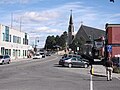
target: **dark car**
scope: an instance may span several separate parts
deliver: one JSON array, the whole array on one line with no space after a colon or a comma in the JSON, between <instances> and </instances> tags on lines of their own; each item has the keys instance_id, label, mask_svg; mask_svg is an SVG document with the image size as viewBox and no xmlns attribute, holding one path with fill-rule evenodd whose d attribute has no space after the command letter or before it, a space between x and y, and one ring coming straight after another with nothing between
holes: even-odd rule
<instances>
[{"instance_id":1,"label":"dark car","mask_svg":"<svg viewBox=\"0 0 120 90\"><path fill-rule=\"evenodd\" d=\"M0 55L0 64L4 65L2 64L8 63L8 65L11 61L10 56L8 55Z\"/></svg>"},{"instance_id":2,"label":"dark car","mask_svg":"<svg viewBox=\"0 0 120 90\"><path fill-rule=\"evenodd\" d=\"M46 56L50 56L52 55L48 52L47 51Z\"/></svg>"},{"instance_id":3,"label":"dark car","mask_svg":"<svg viewBox=\"0 0 120 90\"><path fill-rule=\"evenodd\" d=\"M73 66L83 67L87 68L89 65L89 63L85 61L82 60L82 59L75 57L67 57L63 59L60 59L59 64L60 65L64 66L68 66L70 68Z\"/></svg>"}]
</instances>

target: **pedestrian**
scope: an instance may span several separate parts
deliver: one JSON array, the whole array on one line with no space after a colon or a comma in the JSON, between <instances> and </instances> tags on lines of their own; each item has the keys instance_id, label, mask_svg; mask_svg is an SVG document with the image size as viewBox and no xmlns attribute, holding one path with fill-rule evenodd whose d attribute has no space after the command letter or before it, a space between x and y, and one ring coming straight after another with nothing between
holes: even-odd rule
<instances>
[{"instance_id":1,"label":"pedestrian","mask_svg":"<svg viewBox=\"0 0 120 90\"><path fill-rule=\"evenodd\" d=\"M111 59L108 59L106 62L105 67L106 65L106 69L107 79L107 81L111 80L110 81L112 80L112 76L113 66L113 61L112 63Z\"/></svg>"}]
</instances>

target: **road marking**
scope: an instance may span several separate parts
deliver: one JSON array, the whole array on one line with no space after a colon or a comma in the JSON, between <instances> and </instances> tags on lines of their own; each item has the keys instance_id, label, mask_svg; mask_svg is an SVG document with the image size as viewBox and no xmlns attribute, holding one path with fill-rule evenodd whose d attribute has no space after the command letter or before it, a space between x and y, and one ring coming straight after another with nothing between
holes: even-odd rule
<instances>
[{"instance_id":1,"label":"road marking","mask_svg":"<svg viewBox=\"0 0 120 90\"><path fill-rule=\"evenodd\" d=\"M93 90L93 84L92 75L90 75L90 90Z\"/></svg>"},{"instance_id":2,"label":"road marking","mask_svg":"<svg viewBox=\"0 0 120 90\"><path fill-rule=\"evenodd\" d=\"M119 80L120 80L120 78L118 77L114 77Z\"/></svg>"}]
</instances>

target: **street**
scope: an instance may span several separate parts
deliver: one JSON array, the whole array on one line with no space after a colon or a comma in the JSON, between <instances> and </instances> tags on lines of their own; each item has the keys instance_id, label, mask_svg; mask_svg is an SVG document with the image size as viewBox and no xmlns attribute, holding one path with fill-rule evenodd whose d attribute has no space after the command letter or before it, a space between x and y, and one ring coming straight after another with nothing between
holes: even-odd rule
<instances>
[{"instance_id":1,"label":"street","mask_svg":"<svg viewBox=\"0 0 120 90\"><path fill-rule=\"evenodd\" d=\"M90 68L74 68L62 67L58 65L58 62L61 57L62 56L51 56L42 59L26 60L25 61L13 62L9 64L1 65L0 66L0 90L119 90L120 88L120 80L113 78L113 80L108 82L106 79L106 77L97 76L92 76L92 82L91 84L91 80L89 72ZM92 86L90 85L92 84Z\"/></svg>"}]
</instances>

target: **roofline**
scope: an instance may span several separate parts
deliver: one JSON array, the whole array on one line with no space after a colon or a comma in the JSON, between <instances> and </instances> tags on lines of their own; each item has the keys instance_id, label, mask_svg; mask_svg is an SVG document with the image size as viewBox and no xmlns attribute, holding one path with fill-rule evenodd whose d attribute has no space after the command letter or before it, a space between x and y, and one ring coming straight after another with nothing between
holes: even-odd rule
<instances>
[{"instance_id":1,"label":"roofline","mask_svg":"<svg viewBox=\"0 0 120 90\"><path fill-rule=\"evenodd\" d=\"M82 26L85 27L83 26L90 28L100 30L104 31L104 30L99 28L88 26L84 25L80 25Z\"/></svg>"},{"instance_id":2,"label":"roofline","mask_svg":"<svg viewBox=\"0 0 120 90\"><path fill-rule=\"evenodd\" d=\"M105 27L106 30L108 27L120 27L120 24L109 24L107 23Z\"/></svg>"}]
</instances>

